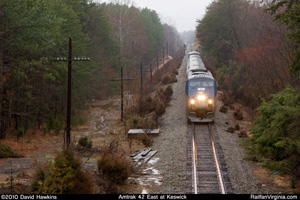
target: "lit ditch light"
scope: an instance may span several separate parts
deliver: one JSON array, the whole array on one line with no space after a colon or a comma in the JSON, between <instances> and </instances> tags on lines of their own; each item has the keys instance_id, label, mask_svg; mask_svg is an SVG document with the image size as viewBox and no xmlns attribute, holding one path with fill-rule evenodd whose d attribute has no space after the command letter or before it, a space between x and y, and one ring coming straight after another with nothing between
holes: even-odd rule
<instances>
[{"instance_id":1,"label":"lit ditch light","mask_svg":"<svg viewBox=\"0 0 300 200\"><path fill-rule=\"evenodd\" d=\"M190 102L192 106L193 105L195 104L195 100L193 99L192 98Z\"/></svg>"},{"instance_id":2,"label":"lit ditch light","mask_svg":"<svg viewBox=\"0 0 300 200\"><path fill-rule=\"evenodd\" d=\"M208 104L212 104L213 102L210 98L208 101Z\"/></svg>"}]
</instances>

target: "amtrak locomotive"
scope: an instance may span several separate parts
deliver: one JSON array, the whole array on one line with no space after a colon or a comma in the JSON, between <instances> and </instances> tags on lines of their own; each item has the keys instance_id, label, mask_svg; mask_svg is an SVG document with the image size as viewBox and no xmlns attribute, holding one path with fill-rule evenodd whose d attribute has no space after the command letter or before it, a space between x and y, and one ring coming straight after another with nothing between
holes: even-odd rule
<instances>
[{"instance_id":1,"label":"amtrak locomotive","mask_svg":"<svg viewBox=\"0 0 300 200\"><path fill-rule=\"evenodd\" d=\"M214 113L216 106L216 102L215 98L217 93L217 85L210 71L206 69L198 52L193 51L188 54L187 70L186 74L187 78L186 83L186 106L188 123L191 117L201 118L199 120L205 119L209 119L213 120Z\"/></svg>"}]
</instances>

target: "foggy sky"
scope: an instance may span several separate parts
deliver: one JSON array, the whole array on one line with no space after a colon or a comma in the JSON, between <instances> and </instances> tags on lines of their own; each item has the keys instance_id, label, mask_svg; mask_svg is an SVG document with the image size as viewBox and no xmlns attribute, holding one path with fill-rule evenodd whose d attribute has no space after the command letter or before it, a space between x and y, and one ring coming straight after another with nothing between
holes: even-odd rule
<instances>
[{"instance_id":1,"label":"foggy sky","mask_svg":"<svg viewBox=\"0 0 300 200\"><path fill-rule=\"evenodd\" d=\"M159 15L162 21L162 22L170 24L175 26L179 32L194 30L197 24L196 21L198 19L202 19L205 13L206 8L213 0L133 0L135 6L138 7L143 8L147 7L148 8L156 11ZM111 2L108 0L93 0L99 2Z\"/></svg>"}]
</instances>

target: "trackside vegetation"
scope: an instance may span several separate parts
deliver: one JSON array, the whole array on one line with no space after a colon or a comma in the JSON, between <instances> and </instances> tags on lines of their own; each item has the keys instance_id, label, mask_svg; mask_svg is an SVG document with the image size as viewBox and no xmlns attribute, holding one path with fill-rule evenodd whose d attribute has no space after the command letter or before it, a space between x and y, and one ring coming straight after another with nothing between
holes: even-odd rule
<instances>
[{"instance_id":1,"label":"trackside vegetation","mask_svg":"<svg viewBox=\"0 0 300 200\"><path fill-rule=\"evenodd\" d=\"M248 148L250 155L254 158L265 162L265 166L273 170L280 170L286 173L294 170L299 163L300 151L300 94L298 89L288 87L284 90L276 94L272 95L272 99L268 102L263 99L260 107L258 108L259 116L255 122L255 126L250 132L254 135L249 139L251 144ZM278 164L274 163L278 160Z\"/></svg>"},{"instance_id":2,"label":"trackside vegetation","mask_svg":"<svg viewBox=\"0 0 300 200\"><path fill-rule=\"evenodd\" d=\"M234 101L238 100L249 107L257 110L258 116L250 133L250 138L241 140L243 145L249 153L248 159L254 161L261 161L265 167L283 173L292 175L292 188L296 184L295 180L299 179L300 147L300 102L299 89L300 81L299 76L300 62L299 49L300 41L299 24L300 2L296 0L268 1L263 1L259 4L253 4L248 1L240 0L219 0L211 3L207 8L206 15L198 21L197 32L197 38L201 45L201 50L207 65L212 65L217 73L217 80L225 95Z\"/></svg>"},{"instance_id":3,"label":"trackside vegetation","mask_svg":"<svg viewBox=\"0 0 300 200\"><path fill-rule=\"evenodd\" d=\"M31 186L31 192L39 194L89 194L94 192L94 184L92 181L91 175L87 172L83 171L81 163L78 158L76 158L73 152L68 151L64 151L59 153L55 159L54 163L50 161L45 169L41 168L36 171L36 174Z\"/></svg>"}]
</instances>

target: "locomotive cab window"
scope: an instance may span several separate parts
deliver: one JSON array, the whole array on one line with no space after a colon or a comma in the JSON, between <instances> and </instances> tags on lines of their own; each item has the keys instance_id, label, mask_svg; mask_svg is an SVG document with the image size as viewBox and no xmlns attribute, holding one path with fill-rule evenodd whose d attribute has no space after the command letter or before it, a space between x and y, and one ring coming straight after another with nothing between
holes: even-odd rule
<instances>
[{"instance_id":1,"label":"locomotive cab window","mask_svg":"<svg viewBox=\"0 0 300 200\"><path fill-rule=\"evenodd\" d=\"M202 82L202 86L213 87L214 86L214 82Z\"/></svg>"},{"instance_id":2,"label":"locomotive cab window","mask_svg":"<svg viewBox=\"0 0 300 200\"><path fill-rule=\"evenodd\" d=\"M213 87L214 86L214 82L206 82L194 81L190 81L189 84L190 87L202 87L200 86L205 87Z\"/></svg>"},{"instance_id":3,"label":"locomotive cab window","mask_svg":"<svg viewBox=\"0 0 300 200\"><path fill-rule=\"evenodd\" d=\"M190 87L200 87L201 85L201 83L199 82L190 82L189 86L190 84Z\"/></svg>"}]
</instances>

